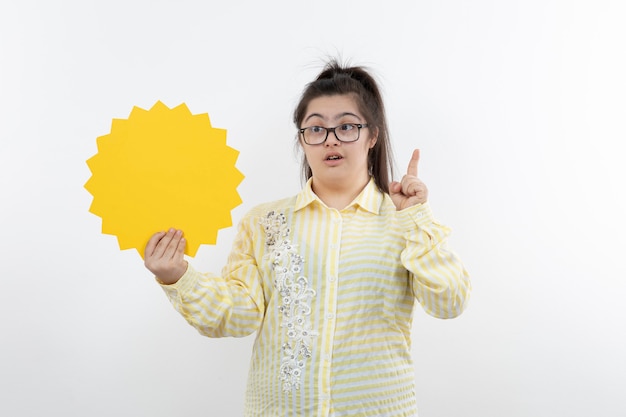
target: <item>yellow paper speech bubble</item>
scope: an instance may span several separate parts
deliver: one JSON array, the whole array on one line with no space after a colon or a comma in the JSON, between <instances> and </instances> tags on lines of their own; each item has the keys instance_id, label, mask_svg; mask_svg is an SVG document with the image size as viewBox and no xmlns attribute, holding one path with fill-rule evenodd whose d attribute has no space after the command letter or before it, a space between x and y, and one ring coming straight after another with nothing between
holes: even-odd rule
<instances>
[{"instance_id":1,"label":"yellow paper speech bubble","mask_svg":"<svg viewBox=\"0 0 626 417\"><path fill-rule=\"evenodd\" d=\"M84 186L93 196L90 212L102 218L102 233L116 236L121 250L135 248L143 258L148 239L156 232L173 227L184 231L187 244L185 254L194 257L201 244L215 244L218 230L232 226L230 210L242 203L236 188L244 177L235 167L239 152L226 145L226 130L212 127L207 113L192 115L185 103L171 109L159 101L149 111L134 106L128 119L113 119L111 133L97 138L98 153L86 161L93 175Z\"/></svg>"}]
</instances>

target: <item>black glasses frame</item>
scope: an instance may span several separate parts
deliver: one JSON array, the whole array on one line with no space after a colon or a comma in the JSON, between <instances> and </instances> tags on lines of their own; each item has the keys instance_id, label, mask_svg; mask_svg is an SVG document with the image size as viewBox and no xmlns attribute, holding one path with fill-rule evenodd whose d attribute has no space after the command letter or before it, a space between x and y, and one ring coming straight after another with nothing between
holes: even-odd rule
<instances>
[{"instance_id":1,"label":"black glasses frame","mask_svg":"<svg viewBox=\"0 0 626 417\"><path fill-rule=\"evenodd\" d=\"M311 126L304 128L298 130L302 136L305 143L312 146L324 144L328 138L329 133L333 132L337 140L343 143L349 143L358 141L360 137L360 133L361 129L366 128L370 125L366 124L350 123L344 123L340 125L330 128L331 127L315 126ZM305 131L311 128L321 128L325 130L326 134L324 140L318 143L310 144L312 143L307 142L306 137L304 134ZM336 133L336 129L348 125L358 128L358 131L356 139L347 141L340 139Z\"/></svg>"}]
</instances>

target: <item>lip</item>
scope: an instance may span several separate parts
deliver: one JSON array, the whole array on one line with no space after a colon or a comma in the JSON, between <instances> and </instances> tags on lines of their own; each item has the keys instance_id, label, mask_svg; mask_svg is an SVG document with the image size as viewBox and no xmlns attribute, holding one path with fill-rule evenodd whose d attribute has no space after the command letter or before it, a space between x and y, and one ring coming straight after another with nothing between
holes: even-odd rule
<instances>
[{"instance_id":1,"label":"lip","mask_svg":"<svg viewBox=\"0 0 626 417\"><path fill-rule=\"evenodd\" d=\"M329 153L325 154L323 162L327 165L330 166L335 166L341 163L344 157L340 153L336 152L327 152ZM339 157L336 159L328 159L331 157Z\"/></svg>"},{"instance_id":2,"label":"lip","mask_svg":"<svg viewBox=\"0 0 626 417\"><path fill-rule=\"evenodd\" d=\"M343 156L341 153L337 152L327 152L324 156L324 160L329 160L330 157L339 157L339 159L343 158Z\"/></svg>"}]
</instances>

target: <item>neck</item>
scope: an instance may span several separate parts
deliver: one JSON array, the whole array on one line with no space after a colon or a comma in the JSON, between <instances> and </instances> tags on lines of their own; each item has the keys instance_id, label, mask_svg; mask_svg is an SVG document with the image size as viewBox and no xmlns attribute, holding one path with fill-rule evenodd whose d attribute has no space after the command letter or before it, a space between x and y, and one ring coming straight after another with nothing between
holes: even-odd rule
<instances>
[{"instance_id":1,"label":"neck","mask_svg":"<svg viewBox=\"0 0 626 417\"><path fill-rule=\"evenodd\" d=\"M367 175L358 181L348 182L340 182L336 181L330 182L326 182L314 177L311 184L313 191L328 207L340 210L346 207L358 196L368 183L370 179L369 175Z\"/></svg>"}]
</instances>

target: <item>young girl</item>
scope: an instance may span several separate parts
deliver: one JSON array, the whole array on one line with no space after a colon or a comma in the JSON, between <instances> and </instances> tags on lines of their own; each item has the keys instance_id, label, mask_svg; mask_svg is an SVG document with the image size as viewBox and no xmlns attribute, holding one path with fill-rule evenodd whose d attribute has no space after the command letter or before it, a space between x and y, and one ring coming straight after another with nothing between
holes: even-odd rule
<instances>
[{"instance_id":1,"label":"young girl","mask_svg":"<svg viewBox=\"0 0 626 417\"><path fill-rule=\"evenodd\" d=\"M391 168L390 147L385 112L378 86L368 72L360 67L345 67L333 61L305 89L294 114L298 141L304 152L303 171L307 183L298 195L255 207L241 220L231 253L221 275L196 272L183 258L185 241L181 230L155 233L146 246L145 265L155 275L175 308L202 334L209 337L244 336L256 332L245 402L245 416L417 416L413 367L410 352L410 334L415 300L431 315L442 318L455 318L464 310L470 291L470 280L460 259L445 247L449 229L435 222L427 201L427 188L418 178L419 150L414 151L401 182L389 182Z\"/></svg>"}]
</instances>

